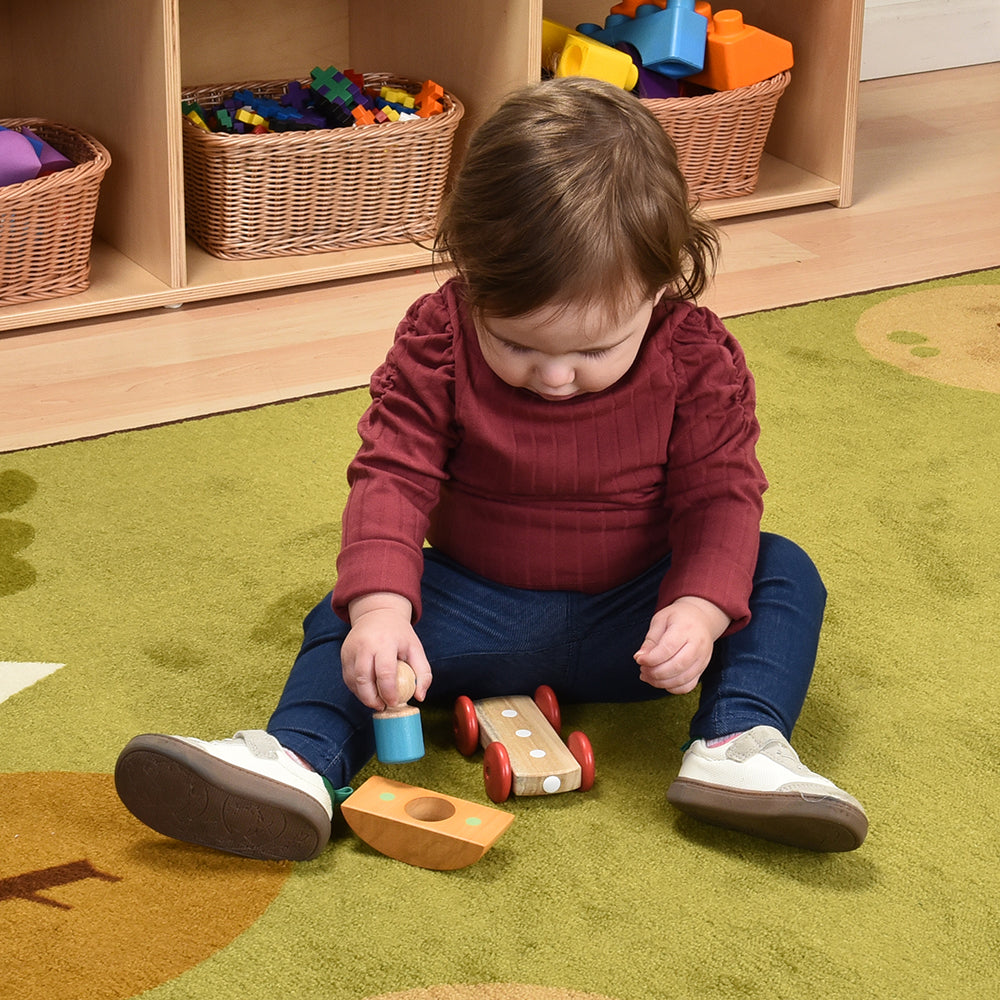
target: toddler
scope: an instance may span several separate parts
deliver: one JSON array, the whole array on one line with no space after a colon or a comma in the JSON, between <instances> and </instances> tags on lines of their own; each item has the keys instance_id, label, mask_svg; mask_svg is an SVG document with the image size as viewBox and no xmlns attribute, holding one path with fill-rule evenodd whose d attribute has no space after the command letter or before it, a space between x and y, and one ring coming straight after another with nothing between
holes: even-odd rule
<instances>
[{"instance_id":1,"label":"toddler","mask_svg":"<svg viewBox=\"0 0 1000 1000\"><path fill-rule=\"evenodd\" d=\"M168 836L255 858L313 859L328 843L337 788L347 785L374 754L373 713L395 702L397 659L413 667L419 702L530 692L547 683L563 701L632 701L701 690L685 751L667 796L672 805L704 821L820 852L855 849L867 835L867 816L855 798L803 765L788 742L812 676L826 594L809 556L785 538L759 531L766 481L756 458L755 388L741 349L716 316L695 304L716 263L716 232L692 212L674 149L662 128L634 96L601 82L575 78L546 82L512 95L475 134L444 210L437 243L453 260L458 275L412 305L371 385L372 403L359 424L361 445L347 472L350 485L335 589L305 618L303 646L267 728L216 741L148 734L134 738L119 756L115 782L122 801L142 822Z\"/></svg>"}]
</instances>

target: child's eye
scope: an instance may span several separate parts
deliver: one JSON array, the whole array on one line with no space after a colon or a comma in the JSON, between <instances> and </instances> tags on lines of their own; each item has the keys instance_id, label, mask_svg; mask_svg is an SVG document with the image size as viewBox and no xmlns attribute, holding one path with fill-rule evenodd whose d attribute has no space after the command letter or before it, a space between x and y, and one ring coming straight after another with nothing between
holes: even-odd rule
<instances>
[{"instance_id":1,"label":"child's eye","mask_svg":"<svg viewBox=\"0 0 1000 1000\"><path fill-rule=\"evenodd\" d=\"M529 353L529 348L518 344L507 341L501 341L502 344L507 351L513 354L523 355Z\"/></svg>"},{"instance_id":2,"label":"child's eye","mask_svg":"<svg viewBox=\"0 0 1000 1000\"><path fill-rule=\"evenodd\" d=\"M610 352L610 348L606 348L600 349L589 350L581 352L582 356L588 359L600 359L606 357Z\"/></svg>"}]
</instances>

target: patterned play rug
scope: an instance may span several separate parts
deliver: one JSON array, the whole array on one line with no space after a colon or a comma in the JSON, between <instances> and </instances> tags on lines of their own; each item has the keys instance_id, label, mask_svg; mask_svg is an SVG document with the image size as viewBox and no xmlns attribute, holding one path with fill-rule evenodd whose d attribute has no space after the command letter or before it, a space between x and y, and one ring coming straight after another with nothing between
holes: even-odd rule
<instances>
[{"instance_id":1,"label":"patterned play rug","mask_svg":"<svg viewBox=\"0 0 1000 1000\"><path fill-rule=\"evenodd\" d=\"M589 735L598 765L593 791L506 802L515 823L473 866L448 873L413 868L375 852L342 826L319 859L302 864L253 862L167 840L140 826L116 801L111 776L118 751L133 734L150 731L217 737L264 724L297 648L302 615L331 587L348 462L367 395L361 390L0 456L0 996L7 1000L409 1000L898 1000L979 1000L1000 992L1000 751L996 714L1000 539L1000 272L993 271L732 319L758 382L762 460L770 477L765 526L798 540L817 560L831 595L814 684L793 740L805 761L859 796L871 815L870 838L853 854L815 855L699 825L665 803L695 696L642 705L563 706L564 723ZM448 712L423 710L427 756L412 765L373 765L366 771L484 803L480 757L466 760L453 748Z\"/></svg>"}]
</instances>

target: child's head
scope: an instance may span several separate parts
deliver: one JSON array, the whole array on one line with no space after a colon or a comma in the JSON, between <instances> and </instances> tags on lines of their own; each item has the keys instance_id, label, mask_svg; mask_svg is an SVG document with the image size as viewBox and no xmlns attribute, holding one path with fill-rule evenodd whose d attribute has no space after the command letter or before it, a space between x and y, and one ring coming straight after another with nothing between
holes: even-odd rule
<instances>
[{"instance_id":1,"label":"child's head","mask_svg":"<svg viewBox=\"0 0 1000 1000\"><path fill-rule=\"evenodd\" d=\"M469 303L478 314L505 317L519 316L547 306L572 304L600 308L611 321L664 292L676 298L695 298L710 280L718 249L714 227L693 216L673 145L661 126L636 97L612 85L584 78L563 78L534 85L512 95L473 135L465 160L445 207L437 247L450 254L465 283Z\"/></svg>"}]
</instances>

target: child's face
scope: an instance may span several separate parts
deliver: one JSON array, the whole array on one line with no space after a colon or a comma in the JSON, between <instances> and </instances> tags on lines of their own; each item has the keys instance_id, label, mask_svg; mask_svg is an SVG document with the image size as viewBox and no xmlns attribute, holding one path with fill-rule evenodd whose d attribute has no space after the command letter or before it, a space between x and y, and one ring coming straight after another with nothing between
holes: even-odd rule
<instances>
[{"instance_id":1,"label":"child's face","mask_svg":"<svg viewBox=\"0 0 1000 1000\"><path fill-rule=\"evenodd\" d=\"M496 375L511 386L528 390L548 400L563 401L585 393L599 392L612 386L629 370L636 358L650 320L655 300L650 298L621 318L608 324L602 311L593 307L545 306L533 312L513 317L481 316L477 322L478 339L486 362Z\"/></svg>"}]
</instances>

